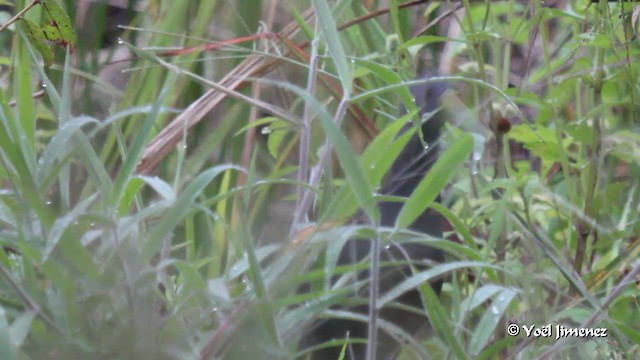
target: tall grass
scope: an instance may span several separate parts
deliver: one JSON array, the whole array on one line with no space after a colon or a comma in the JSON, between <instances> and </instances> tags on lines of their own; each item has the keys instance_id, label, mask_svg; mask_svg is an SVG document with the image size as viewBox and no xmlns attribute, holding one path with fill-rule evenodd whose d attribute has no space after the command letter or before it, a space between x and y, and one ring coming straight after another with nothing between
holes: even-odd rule
<instances>
[{"instance_id":1,"label":"tall grass","mask_svg":"<svg viewBox=\"0 0 640 360\"><path fill-rule=\"evenodd\" d=\"M638 356L639 193L638 70L633 9L629 4L572 2L554 7L538 2L401 3L397 1L152 1L136 4L141 11L111 48L101 50L80 41L74 53L53 45L55 64L46 68L37 49L17 26L1 32L0 82L0 359L196 359L303 358L314 350L299 347L299 339L317 318L339 317L369 322L372 336L386 331L406 344L400 358L633 358ZM405 124L416 120L417 110L408 89L420 61L439 68L457 92L448 93L444 105L456 114L442 141L442 157L406 203L394 229L379 226L377 188L414 129L402 133ZM359 299L351 295L354 288L367 286L385 264L375 256L353 267L337 264L340 251L351 238L376 238L374 250L390 242L424 242L446 251L448 261L417 272L386 292ZM355 313L348 305L366 301L374 308L395 303L400 294L419 288L433 329L429 334L409 334L371 314ZM427 206L442 214L452 226L441 240L405 229ZM575 328L606 328L607 337L526 337L526 329L548 325ZM438 277L447 281L439 297L426 283ZM371 279L354 281L354 273L369 268ZM42 15L37 5L24 16L36 22ZM117 55L126 72L112 71ZM516 324L521 334L509 337L509 324ZM73 1L63 1L69 14L75 14ZM346 339L335 339L330 345L343 345ZM431 202L442 191L442 204ZM99 22L110 22L106 10Z\"/></svg>"}]
</instances>

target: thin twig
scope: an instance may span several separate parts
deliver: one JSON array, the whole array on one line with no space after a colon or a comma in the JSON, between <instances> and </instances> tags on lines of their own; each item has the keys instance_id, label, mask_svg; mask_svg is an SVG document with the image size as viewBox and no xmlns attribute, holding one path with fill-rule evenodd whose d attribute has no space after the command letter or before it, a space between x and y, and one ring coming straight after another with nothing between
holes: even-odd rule
<instances>
[{"instance_id":1,"label":"thin twig","mask_svg":"<svg viewBox=\"0 0 640 360\"><path fill-rule=\"evenodd\" d=\"M21 19L23 15L36 5L40 4L42 0L32 0L28 5L8 21L0 26L0 32L4 31L5 30L14 23Z\"/></svg>"},{"instance_id":2,"label":"thin twig","mask_svg":"<svg viewBox=\"0 0 640 360\"><path fill-rule=\"evenodd\" d=\"M46 94L45 90L40 90L31 94L33 99L37 99L42 97ZM15 107L17 104L17 100L14 99L14 100L9 101L8 105L11 107Z\"/></svg>"}]
</instances>

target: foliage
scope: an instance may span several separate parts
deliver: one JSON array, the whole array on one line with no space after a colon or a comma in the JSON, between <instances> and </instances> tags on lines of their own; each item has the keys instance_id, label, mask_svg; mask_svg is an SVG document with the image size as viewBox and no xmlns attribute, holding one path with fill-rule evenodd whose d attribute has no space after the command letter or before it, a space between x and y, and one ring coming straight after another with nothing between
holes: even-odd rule
<instances>
[{"instance_id":1,"label":"foliage","mask_svg":"<svg viewBox=\"0 0 640 360\"><path fill-rule=\"evenodd\" d=\"M83 8L72 1L18 1L13 10L28 9L0 34L0 112L0 359L192 359L303 358L314 349L302 349L297 341L318 317L341 317L370 321L366 316L332 305L349 304L353 273L369 268L368 260L354 267L338 265L338 255L348 239L380 237L386 241L423 242L445 250L449 261L415 273L376 299L379 306L395 302L406 290L419 288L434 331L427 336L409 334L381 321L380 328L407 340L401 357L468 358L635 358L640 351L638 293L640 135L638 131L637 11L629 4L568 1L554 7L539 1L436 3L421 1L227 1L151 0L127 5L132 24L108 47L114 8L95 4L93 21L77 22L77 40L70 20ZM377 226L380 183L412 132L401 132L406 123L418 120L409 89L418 63L426 58L458 92L447 92L444 106L456 116L447 126L441 159L405 204L395 229ZM547 325L607 329L607 338L528 338L523 327ZM444 215L451 227L443 240L403 230L426 206ZM439 298L426 283L441 276L447 280ZM519 336L507 336L508 324L519 326ZM442 191L442 204L431 202ZM367 221L348 221L359 215Z\"/></svg>"}]
</instances>

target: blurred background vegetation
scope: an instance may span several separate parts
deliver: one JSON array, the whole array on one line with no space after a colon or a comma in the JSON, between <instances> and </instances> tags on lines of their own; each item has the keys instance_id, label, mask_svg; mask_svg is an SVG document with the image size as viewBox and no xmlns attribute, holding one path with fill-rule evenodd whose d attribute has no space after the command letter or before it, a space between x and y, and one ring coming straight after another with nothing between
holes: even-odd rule
<instances>
[{"instance_id":1,"label":"blurred background vegetation","mask_svg":"<svg viewBox=\"0 0 640 360\"><path fill-rule=\"evenodd\" d=\"M639 253L640 160L637 8L632 3L573 1L461 1L340 0L336 1L222 0L56 1L71 20L78 39L45 41L54 58L48 65L42 45L29 37L21 19L0 34L0 359L302 359L314 350L301 348L298 341L316 318L336 316L333 305L343 303L346 280L331 287L328 280L335 275L347 279L355 270L336 265L336 256L348 238L392 233L428 242L448 252L448 261L420 272L379 298L380 302L393 302L402 292L444 275L446 282L439 299L424 292L433 333L410 336L402 359L590 358L629 359L640 357ZM450 223L443 240L351 220L364 213L374 220L378 186L398 151L395 134L416 112L407 84L425 68L451 83L444 105L455 114L441 143L452 163L442 165L453 180L446 184L431 180L430 192L443 192L443 203L430 205ZM507 336L508 324L608 328L607 337L563 339ZM33 4L22 17L41 25L51 1L1 0L0 23ZM314 284L306 294L297 291L304 283ZM458 151L473 138L469 152Z\"/></svg>"}]
</instances>

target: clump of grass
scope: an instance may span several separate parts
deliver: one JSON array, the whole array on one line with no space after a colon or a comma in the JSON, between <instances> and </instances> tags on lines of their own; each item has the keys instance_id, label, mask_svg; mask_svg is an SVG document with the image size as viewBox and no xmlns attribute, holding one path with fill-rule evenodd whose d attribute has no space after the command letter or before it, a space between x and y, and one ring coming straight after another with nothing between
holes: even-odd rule
<instances>
[{"instance_id":1,"label":"clump of grass","mask_svg":"<svg viewBox=\"0 0 640 360\"><path fill-rule=\"evenodd\" d=\"M558 8L512 2L459 4L466 12L454 14L444 3L421 6L413 2L387 9L363 2L331 4L324 1L287 3L251 1L150 2L116 46L129 55L124 89L113 89L114 78L98 78L111 50L54 48L54 65L46 69L35 46L18 27L1 33L11 44L0 52L0 162L0 358L210 359L303 358L314 350L300 348L298 340L318 317L341 317L369 322L407 342L401 358L432 356L436 358L583 357L632 357L637 351L638 201L637 75L630 9L625 3ZM408 198L401 223L424 210L423 198L443 191L443 203L428 205L445 216L452 227L443 240L377 225L377 188L403 145L399 131L417 110L408 89L419 58L438 60L443 77L457 90L444 101L458 116L447 127L438 176L425 179L424 192ZM343 244L355 237L428 242L448 253L448 262L414 274L389 291L365 300L376 306L394 302L405 290L419 288L434 332L428 336L407 334L379 319L334 306L352 304L350 279L356 271L385 267L374 258L355 267L336 264ZM607 328L607 338L537 338L523 336L524 325ZM441 275L448 279L439 298L425 283ZM100 111L93 105L99 89L109 89ZM360 211L368 219L362 225L347 221ZM508 324L518 325L519 336L507 335ZM404 117L396 110L400 102L408 111ZM24 15L38 21L36 9ZM257 109L273 115L262 119Z\"/></svg>"}]
</instances>

